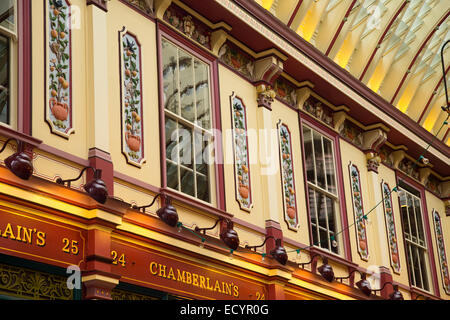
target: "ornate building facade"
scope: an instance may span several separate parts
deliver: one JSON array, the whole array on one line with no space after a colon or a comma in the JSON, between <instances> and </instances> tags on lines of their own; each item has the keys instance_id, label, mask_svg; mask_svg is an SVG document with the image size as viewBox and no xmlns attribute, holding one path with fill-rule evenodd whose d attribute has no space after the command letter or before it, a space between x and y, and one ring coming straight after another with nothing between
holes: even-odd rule
<instances>
[{"instance_id":1,"label":"ornate building facade","mask_svg":"<svg viewBox=\"0 0 450 320\"><path fill-rule=\"evenodd\" d=\"M450 247L450 114L444 93L440 53L448 37L450 5L445 1L423 0L109 0L10 0L0 3L0 138L2 142L0 174L0 299L211 299L215 300L398 299L450 299L450 279L446 249Z\"/></svg>"}]
</instances>

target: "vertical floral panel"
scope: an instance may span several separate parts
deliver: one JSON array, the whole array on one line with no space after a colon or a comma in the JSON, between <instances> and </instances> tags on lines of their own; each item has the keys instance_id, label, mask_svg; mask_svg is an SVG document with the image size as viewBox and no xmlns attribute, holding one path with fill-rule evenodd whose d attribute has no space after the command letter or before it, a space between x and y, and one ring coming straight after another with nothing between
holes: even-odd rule
<instances>
[{"instance_id":1,"label":"vertical floral panel","mask_svg":"<svg viewBox=\"0 0 450 320\"><path fill-rule=\"evenodd\" d=\"M357 239L357 245L358 251L362 259L367 261L369 256L368 247L367 233L366 226L366 219L364 219L364 212L362 196L360 174L358 169L355 164L350 163L349 168L351 183L351 188L353 208L355 220L356 233Z\"/></svg>"},{"instance_id":2,"label":"vertical floral panel","mask_svg":"<svg viewBox=\"0 0 450 320\"><path fill-rule=\"evenodd\" d=\"M71 53L71 6L69 2L65 0L47 0L47 4L46 53L47 77L46 102L46 120L50 126L52 132L67 138L73 132L72 119L72 112Z\"/></svg>"},{"instance_id":3,"label":"vertical floral panel","mask_svg":"<svg viewBox=\"0 0 450 320\"><path fill-rule=\"evenodd\" d=\"M298 222L296 198L294 174L291 135L287 126L280 121L278 124L279 141L280 151L280 158L282 182L282 192L284 207L284 217L289 229L297 230Z\"/></svg>"},{"instance_id":4,"label":"vertical floral panel","mask_svg":"<svg viewBox=\"0 0 450 320\"><path fill-rule=\"evenodd\" d=\"M439 213L435 210L433 210L433 217L436 237L438 254L439 256L439 262L441 269L444 289L447 294L450 294L450 276L446 256L444 238L442 225Z\"/></svg>"},{"instance_id":5,"label":"vertical floral panel","mask_svg":"<svg viewBox=\"0 0 450 320\"><path fill-rule=\"evenodd\" d=\"M144 155L142 116L143 112L142 93L142 74L141 51L140 45L135 36L126 31L125 28L120 32L121 64L121 106L122 128L122 151L129 163L139 167L145 162Z\"/></svg>"},{"instance_id":6,"label":"vertical floral panel","mask_svg":"<svg viewBox=\"0 0 450 320\"><path fill-rule=\"evenodd\" d=\"M381 186L382 188L382 192L384 208L385 220L386 225L388 242L390 251L391 266L395 273L400 273L400 269L399 252L396 232L394 215L392 202L391 191L389 186L386 182L382 182Z\"/></svg>"},{"instance_id":7,"label":"vertical floral panel","mask_svg":"<svg viewBox=\"0 0 450 320\"><path fill-rule=\"evenodd\" d=\"M248 145L247 132L246 113L246 109L241 98L238 97L233 94L231 98L232 123L234 148L235 168L236 194L236 198L242 210L250 211L252 207L251 187Z\"/></svg>"}]
</instances>

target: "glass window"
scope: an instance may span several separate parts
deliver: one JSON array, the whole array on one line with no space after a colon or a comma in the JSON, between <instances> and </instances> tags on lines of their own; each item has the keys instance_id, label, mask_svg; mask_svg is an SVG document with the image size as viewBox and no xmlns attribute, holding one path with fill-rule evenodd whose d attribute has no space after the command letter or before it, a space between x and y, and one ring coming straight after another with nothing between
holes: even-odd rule
<instances>
[{"instance_id":1,"label":"glass window","mask_svg":"<svg viewBox=\"0 0 450 320\"><path fill-rule=\"evenodd\" d=\"M211 202L210 192L211 168L209 158L209 147L213 140L211 128L210 69L209 65L167 40L162 38L162 69L163 100L165 112L166 170L167 186L191 196L207 202Z\"/></svg>"},{"instance_id":2,"label":"glass window","mask_svg":"<svg viewBox=\"0 0 450 320\"><path fill-rule=\"evenodd\" d=\"M9 91L10 85L10 47L8 38L0 35L0 122L10 124L10 95Z\"/></svg>"},{"instance_id":3,"label":"glass window","mask_svg":"<svg viewBox=\"0 0 450 320\"><path fill-rule=\"evenodd\" d=\"M306 170L310 217L313 244L337 254L339 253L339 248L336 235L338 211L337 207L338 203L337 188L334 159L334 142L315 130L303 125L303 131L304 153ZM336 244L331 241L332 235L336 240Z\"/></svg>"},{"instance_id":4,"label":"glass window","mask_svg":"<svg viewBox=\"0 0 450 320\"><path fill-rule=\"evenodd\" d=\"M401 209L401 214L403 225L403 231L406 247L405 246L409 271L412 285L418 288L428 291L430 290L429 286L427 258L427 248L423 226L421 204L420 199L417 195L410 192L408 186L400 184L401 188L399 191L399 198Z\"/></svg>"},{"instance_id":5,"label":"glass window","mask_svg":"<svg viewBox=\"0 0 450 320\"><path fill-rule=\"evenodd\" d=\"M15 6L16 0L1 0L0 3L0 26L6 29L15 33Z\"/></svg>"}]
</instances>

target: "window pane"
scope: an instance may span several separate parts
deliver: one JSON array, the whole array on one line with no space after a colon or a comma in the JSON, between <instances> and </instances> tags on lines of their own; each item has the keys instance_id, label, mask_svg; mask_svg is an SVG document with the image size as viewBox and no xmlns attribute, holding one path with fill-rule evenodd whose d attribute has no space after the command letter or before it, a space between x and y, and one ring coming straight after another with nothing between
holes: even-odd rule
<instances>
[{"instance_id":1,"label":"window pane","mask_svg":"<svg viewBox=\"0 0 450 320\"><path fill-rule=\"evenodd\" d=\"M423 226L422 221L422 217L421 219L422 214L421 213L420 200L416 198L414 198L414 204L417 222L418 230L418 236L420 240L425 241Z\"/></svg>"},{"instance_id":2,"label":"window pane","mask_svg":"<svg viewBox=\"0 0 450 320\"><path fill-rule=\"evenodd\" d=\"M197 124L206 129L210 129L210 110L209 112L210 98L209 96L210 92L209 85L208 66L196 59L194 60L195 78L196 106L197 106Z\"/></svg>"},{"instance_id":3,"label":"window pane","mask_svg":"<svg viewBox=\"0 0 450 320\"><path fill-rule=\"evenodd\" d=\"M315 163L314 156L312 142L312 130L306 127L303 127L304 149L305 158L305 162L307 174L307 180L315 184L316 183L315 178L315 170L314 161Z\"/></svg>"},{"instance_id":4,"label":"window pane","mask_svg":"<svg viewBox=\"0 0 450 320\"><path fill-rule=\"evenodd\" d=\"M413 265L413 270L415 277L416 283L415 285L420 288L422 288L422 282L421 271L419 267L420 266L418 249L416 247L412 247Z\"/></svg>"},{"instance_id":5,"label":"window pane","mask_svg":"<svg viewBox=\"0 0 450 320\"><path fill-rule=\"evenodd\" d=\"M328 191L334 194L336 194L335 170L334 163L333 151L332 146L332 142L329 140L324 138L323 141L325 156L326 177L327 181Z\"/></svg>"},{"instance_id":6,"label":"window pane","mask_svg":"<svg viewBox=\"0 0 450 320\"><path fill-rule=\"evenodd\" d=\"M406 193L402 191L399 194L399 199L401 207L401 211L404 229L404 232L406 239L410 239L410 232L408 214L407 208Z\"/></svg>"},{"instance_id":7,"label":"window pane","mask_svg":"<svg viewBox=\"0 0 450 320\"><path fill-rule=\"evenodd\" d=\"M188 169L181 167L180 169L181 187L181 191L189 195L194 196L195 196L194 177L194 175L192 171Z\"/></svg>"},{"instance_id":8,"label":"window pane","mask_svg":"<svg viewBox=\"0 0 450 320\"><path fill-rule=\"evenodd\" d=\"M199 174L197 174L197 198L201 199L201 200L209 202L209 184L207 176Z\"/></svg>"},{"instance_id":9,"label":"window pane","mask_svg":"<svg viewBox=\"0 0 450 320\"><path fill-rule=\"evenodd\" d=\"M15 31L14 10L14 4L15 0L1 0L0 3L0 24L1 26L10 30L14 32Z\"/></svg>"},{"instance_id":10,"label":"window pane","mask_svg":"<svg viewBox=\"0 0 450 320\"><path fill-rule=\"evenodd\" d=\"M312 224L317 225L317 215L315 195L315 191L313 189L309 189L309 205L311 222Z\"/></svg>"},{"instance_id":11,"label":"window pane","mask_svg":"<svg viewBox=\"0 0 450 320\"><path fill-rule=\"evenodd\" d=\"M325 196L318 192L316 192L316 198L317 204L316 206L318 214L319 222L319 226L323 228L327 229L327 215L325 201Z\"/></svg>"},{"instance_id":12,"label":"window pane","mask_svg":"<svg viewBox=\"0 0 450 320\"><path fill-rule=\"evenodd\" d=\"M328 217L328 222L329 230L333 232L333 233L336 232L335 213L335 207L334 200L329 197L326 197L326 201Z\"/></svg>"},{"instance_id":13,"label":"window pane","mask_svg":"<svg viewBox=\"0 0 450 320\"><path fill-rule=\"evenodd\" d=\"M186 126L179 123L178 127L179 143L179 149L180 163L185 166L192 169L193 167L193 155L194 157L192 130Z\"/></svg>"},{"instance_id":14,"label":"window pane","mask_svg":"<svg viewBox=\"0 0 450 320\"><path fill-rule=\"evenodd\" d=\"M423 287L422 288L426 290L429 290L429 286L428 281L426 264L425 257L426 252L422 249L418 249L420 250L419 260L420 258L420 263L422 278Z\"/></svg>"},{"instance_id":15,"label":"window pane","mask_svg":"<svg viewBox=\"0 0 450 320\"><path fill-rule=\"evenodd\" d=\"M407 194L407 205L409 217L410 226L411 230L410 229L411 235L411 240L415 242L417 242L417 235L416 222L415 218L414 213L413 199L411 195Z\"/></svg>"},{"instance_id":16,"label":"window pane","mask_svg":"<svg viewBox=\"0 0 450 320\"><path fill-rule=\"evenodd\" d=\"M10 69L9 62L9 39L0 35L0 122L8 124L10 119L9 114L10 109L9 104L9 67Z\"/></svg>"},{"instance_id":17,"label":"window pane","mask_svg":"<svg viewBox=\"0 0 450 320\"><path fill-rule=\"evenodd\" d=\"M328 249L330 249L329 239L327 231L321 228L319 229L320 241L320 247Z\"/></svg>"},{"instance_id":18,"label":"window pane","mask_svg":"<svg viewBox=\"0 0 450 320\"><path fill-rule=\"evenodd\" d=\"M174 189L178 190L178 184L179 186L178 180L179 182L178 171L178 166L169 161L170 160L166 161L167 171L167 176L166 174L167 180L167 186Z\"/></svg>"},{"instance_id":19,"label":"window pane","mask_svg":"<svg viewBox=\"0 0 450 320\"><path fill-rule=\"evenodd\" d=\"M170 118L166 117L165 124L165 130L166 152L166 158L175 161L173 162L178 162L178 143L177 130L177 126L176 122L171 119Z\"/></svg>"},{"instance_id":20,"label":"window pane","mask_svg":"<svg viewBox=\"0 0 450 320\"><path fill-rule=\"evenodd\" d=\"M325 170L324 157L322 147L322 136L316 132L314 130L313 133L313 139L314 149L315 161L316 171L317 185L322 188L326 189L325 174Z\"/></svg>"},{"instance_id":21,"label":"window pane","mask_svg":"<svg viewBox=\"0 0 450 320\"><path fill-rule=\"evenodd\" d=\"M164 104L165 108L169 110L174 113L179 114L179 99L178 76L177 52L177 48L169 42L163 39L162 41L163 55L163 80Z\"/></svg>"},{"instance_id":22,"label":"window pane","mask_svg":"<svg viewBox=\"0 0 450 320\"><path fill-rule=\"evenodd\" d=\"M182 117L191 122L195 121L194 91L194 75L193 60L192 56L181 50L179 50L179 61L178 59L179 66L180 88L181 114Z\"/></svg>"}]
</instances>

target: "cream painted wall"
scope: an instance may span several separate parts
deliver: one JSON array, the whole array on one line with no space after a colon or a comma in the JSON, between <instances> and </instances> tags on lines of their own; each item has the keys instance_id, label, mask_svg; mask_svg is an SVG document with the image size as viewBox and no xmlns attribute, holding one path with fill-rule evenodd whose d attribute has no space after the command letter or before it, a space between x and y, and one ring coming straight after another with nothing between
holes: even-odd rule
<instances>
[{"instance_id":1,"label":"cream painted wall","mask_svg":"<svg viewBox=\"0 0 450 320\"><path fill-rule=\"evenodd\" d=\"M82 0L75 0L71 1L72 5L79 7L80 19L79 28L72 28L72 107L73 125L75 133L70 135L68 139L59 136L51 133L49 126L45 120L45 114L46 100L45 96L46 88L46 80L44 77L46 66L45 56L46 44L44 41L44 27L46 23L44 19L44 6L47 1L41 0L34 0L32 7L32 69L32 99L33 103L32 128L32 135L41 140L46 144L84 159L88 157L87 136L88 98L88 89L86 85L86 75L89 71L86 67L86 2Z\"/></svg>"},{"instance_id":2,"label":"cream painted wall","mask_svg":"<svg viewBox=\"0 0 450 320\"><path fill-rule=\"evenodd\" d=\"M251 191L253 207L250 213L240 209L239 205L236 199L236 191L234 177L234 169L232 139L227 139L227 132L230 133L232 124L231 113L230 96L234 93L242 99L246 107L247 117L247 129L258 130L257 121L257 115L256 90L254 86L223 66L219 65L220 96L222 117L223 147L223 151L225 162L224 166L226 205L227 211L236 217L263 228L265 227L265 219L263 215L264 198L268 195L262 195L261 191L260 174L258 147L249 143L249 154L251 182Z\"/></svg>"},{"instance_id":3,"label":"cream painted wall","mask_svg":"<svg viewBox=\"0 0 450 320\"><path fill-rule=\"evenodd\" d=\"M109 1L108 6L107 22L109 31L107 37L108 49L108 85L109 95L110 147L111 157L116 171L155 186L161 186L160 159L158 85L156 31L155 23L134 11L119 1ZM128 164L121 148L121 97L119 39L118 33L125 26L128 31L136 36L141 45L142 89L143 112L144 154L146 161L141 168ZM132 197L129 200L136 201L138 205L146 205L145 200ZM127 197L120 188L121 192L115 195Z\"/></svg>"}]
</instances>

